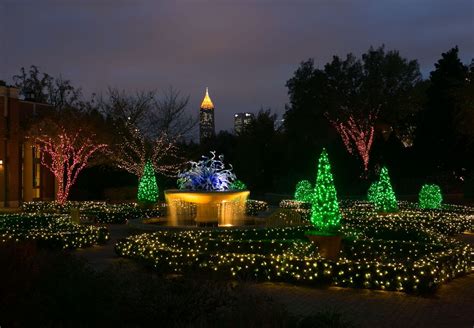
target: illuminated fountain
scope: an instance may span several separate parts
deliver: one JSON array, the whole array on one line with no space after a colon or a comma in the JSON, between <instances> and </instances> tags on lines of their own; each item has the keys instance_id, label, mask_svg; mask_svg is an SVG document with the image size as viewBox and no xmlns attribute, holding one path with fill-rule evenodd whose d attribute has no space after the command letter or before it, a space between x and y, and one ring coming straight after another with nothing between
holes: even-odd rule
<instances>
[{"instance_id":1,"label":"illuminated fountain","mask_svg":"<svg viewBox=\"0 0 474 328\"><path fill-rule=\"evenodd\" d=\"M232 171L232 167L226 169L224 164L222 155L216 159L215 152L211 152L212 156L208 157L203 156L202 160L198 162L190 162L191 168L179 174L178 184L179 190L165 190L165 196L168 212L167 224L172 226L187 225L203 225L232 226L245 224L245 216L246 202L250 192L242 189L242 183L237 180L235 175Z\"/></svg>"}]
</instances>

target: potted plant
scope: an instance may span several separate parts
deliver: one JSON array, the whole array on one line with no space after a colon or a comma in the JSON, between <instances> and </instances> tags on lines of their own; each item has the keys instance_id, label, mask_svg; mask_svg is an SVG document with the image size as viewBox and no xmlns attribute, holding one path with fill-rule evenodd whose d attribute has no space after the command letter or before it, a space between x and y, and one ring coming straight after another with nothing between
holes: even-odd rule
<instances>
[{"instance_id":1,"label":"potted plant","mask_svg":"<svg viewBox=\"0 0 474 328\"><path fill-rule=\"evenodd\" d=\"M341 216L335 186L327 153L324 148L319 159L317 177L312 202L312 208L311 221L315 228L305 233L308 239L317 245L320 255L324 258L332 260L337 260L341 249L342 239L343 236L340 232L340 224Z\"/></svg>"}]
</instances>

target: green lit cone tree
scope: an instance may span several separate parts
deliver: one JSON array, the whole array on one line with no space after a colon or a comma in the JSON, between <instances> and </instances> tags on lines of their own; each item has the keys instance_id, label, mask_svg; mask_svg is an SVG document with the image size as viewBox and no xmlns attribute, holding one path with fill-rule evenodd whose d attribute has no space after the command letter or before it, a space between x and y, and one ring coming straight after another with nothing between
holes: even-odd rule
<instances>
[{"instance_id":1,"label":"green lit cone tree","mask_svg":"<svg viewBox=\"0 0 474 328\"><path fill-rule=\"evenodd\" d=\"M144 170L139 182L137 198L139 203L149 205L157 202L158 196L158 192L159 192L157 184L154 170L152 162L149 159L145 165Z\"/></svg>"},{"instance_id":2,"label":"green lit cone tree","mask_svg":"<svg viewBox=\"0 0 474 328\"><path fill-rule=\"evenodd\" d=\"M337 194L334 182L328 155L325 149L323 149L318 164L318 169L315 187L313 193L312 210L311 221L314 226L318 228L318 230L329 233L337 231L340 226L341 214L337 197Z\"/></svg>"},{"instance_id":3,"label":"green lit cone tree","mask_svg":"<svg viewBox=\"0 0 474 328\"><path fill-rule=\"evenodd\" d=\"M368 190L367 197L368 201L373 204L375 204L376 194L377 196L378 190L378 181L374 181L370 186Z\"/></svg>"},{"instance_id":4,"label":"green lit cone tree","mask_svg":"<svg viewBox=\"0 0 474 328\"><path fill-rule=\"evenodd\" d=\"M378 212L386 212L384 213L394 212L398 211L398 205L397 201L396 196L393 190L387 168L383 167L381 171L380 175L376 190L373 196L373 201L375 208Z\"/></svg>"},{"instance_id":5,"label":"green lit cone tree","mask_svg":"<svg viewBox=\"0 0 474 328\"><path fill-rule=\"evenodd\" d=\"M339 258L342 240L342 236L339 231L340 225L341 215L337 198L337 194L326 149L323 149L318 164L318 169L315 187L312 198L312 207L311 222L316 227L316 231L309 231L305 234L309 240L317 246L319 255L323 258L335 261Z\"/></svg>"}]
</instances>

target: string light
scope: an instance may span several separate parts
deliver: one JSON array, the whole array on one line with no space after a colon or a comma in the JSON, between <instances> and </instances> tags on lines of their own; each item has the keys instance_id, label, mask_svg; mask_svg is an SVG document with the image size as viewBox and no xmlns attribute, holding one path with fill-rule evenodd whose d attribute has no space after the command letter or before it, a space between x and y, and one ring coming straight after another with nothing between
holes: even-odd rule
<instances>
[{"instance_id":1,"label":"string light","mask_svg":"<svg viewBox=\"0 0 474 328\"><path fill-rule=\"evenodd\" d=\"M443 198L442 195L441 190L439 186L434 184L426 184L422 186L419 195L419 204L420 208L427 209L437 209L441 208Z\"/></svg>"},{"instance_id":2,"label":"string light","mask_svg":"<svg viewBox=\"0 0 474 328\"><path fill-rule=\"evenodd\" d=\"M396 197L392 187L387 167L383 167L380 174L378 181L373 184L369 190L368 197L373 203L377 211L382 212L397 212L398 208Z\"/></svg>"},{"instance_id":3,"label":"string light","mask_svg":"<svg viewBox=\"0 0 474 328\"><path fill-rule=\"evenodd\" d=\"M354 153L353 143L357 151L362 160L365 172L368 172L368 165L370 157L370 152L373 142L375 129L374 127L378 114L378 110L365 117L356 119L353 115L349 116L347 120L343 122L337 119L331 119L327 114L327 117L333 126L340 135L347 150L350 154Z\"/></svg>"},{"instance_id":4,"label":"string light","mask_svg":"<svg viewBox=\"0 0 474 328\"><path fill-rule=\"evenodd\" d=\"M236 180L230 185L230 189L233 190L245 190L247 189L247 185L243 182L240 180Z\"/></svg>"},{"instance_id":5,"label":"string light","mask_svg":"<svg viewBox=\"0 0 474 328\"><path fill-rule=\"evenodd\" d=\"M311 284L325 283L339 286L415 292L432 290L451 279L471 271L471 251L470 246L448 237L465 229L472 229L474 208L455 206L432 212L417 209L412 203L401 203L402 207L398 213L378 214L368 202L342 202L343 225L341 229L347 237L344 242L345 248L339 261L329 261L318 256L313 244L305 240L304 235L309 226L258 229L256 228L227 230L223 229L178 231L161 231L133 236L119 242L115 247L118 255L143 261L162 273L189 273L198 271L221 274L227 277ZM386 234L395 232L402 235L387 238ZM416 228L412 222L417 222Z\"/></svg>"},{"instance_id":6,"label":"string light","mask_svg":"<svg viewBox=\"0 0 474 328\"><path fill-rule=\"evenodd\" d=\"M91 156L95 153L106 148L107 144L98 144L93 141L91 137L84 137L80 130L74 134L67 133L65 129L61 127L57 137L43 136L36 137L36 142L39 146L41 151L41 163L52 172L56 179L57 183L56 201L61 204L65 203L69 195L70 189L75 183L79 174L87 165ZM49 155L47 159L46 154Z\"/></svg>"},{"instance_id":7,"label":"string light","mask_svg":"<svg viewBox=\"0 0 474 328\"><path fill-rule=\"evenodd\" d=\"M184 159L178 155L178 147L175 140L179 140L179 136L175 138L171 138L165 133L161 133L151 144L151 151L148 151L147 140L136 126L128 122L127 123L124 130L120 133L121 137L121 142L115 145L115 149L110 154L118 168L122 169L140 178L147 162L147 156L151 159L155 172L171 177L175 177L178 173Z\"/></svg>"},{"instance_id":8,"label":"string light","mask_svg":"<svg viewBox=\"0 0 474 328\"><path fill-rule=\"evenodd\" d=\"M148 161L145 166L144 170L139 182L137 198L139 202L151 204L149 203L156 203L158 196L158 188L157 184L154 170L152 162Z\"/></svg>"},{"instance_id":9,"label":"string light","mask_svg":"<svg viewBox=\"0 0 474 328\"><path fill-rule=\"evenodd\" d=\"M341 215L337 198L337 196L330 165L327 153L325 149L323 149L318 164L318 168L313 200L312 205L312 210L311 221L319 230L326 231L337 230L340 225Z\"/></svg>"},{"instance_id":10,"label":"string light","mask_svg":"<svg viewBox=\"0 0 474 328\"><path fill-rule=\"evenodd\" d=\"M21 213L19 214L8 214L0 215L0 242L31 240L37 241L42 245L50 247L58 247L68 249L87 247L97 244L105 243L109 238L108 230L104 227L88 226L73 223L68 215L29 213Z\"/></svg>"},{"instance_id":11,"label":"string light","mask_svg":"<svg viewBox=\"0 0 474 328\"><path fill-rule=\"evenodd\" d=\"M106 202L94 201L68 201L64 204L58 204L57 202L35 201L33 202L24 202L21 207L22 211L26 213L54 213L69 214L72 208L79 210L81 219L85 221L91 221L103 224L122 224L127 222L128 220L140 218L144 219L163 216L165 207L165 203L157 203L153 208L145 208L139 207L137 203L106 204Z\"/></svg>"},{"instance_id":12,"label":"string light","mask_svg":"<svg viewBox=\"0 0 474 328\"><path fill-rule=\"evenodd\" d=\"M296 201L304 202L308 202L308 203L312 202L313 198L314 189L310 182L307 180L301 180L296 184L294 197Z\"/></svg>"}]
</instances>

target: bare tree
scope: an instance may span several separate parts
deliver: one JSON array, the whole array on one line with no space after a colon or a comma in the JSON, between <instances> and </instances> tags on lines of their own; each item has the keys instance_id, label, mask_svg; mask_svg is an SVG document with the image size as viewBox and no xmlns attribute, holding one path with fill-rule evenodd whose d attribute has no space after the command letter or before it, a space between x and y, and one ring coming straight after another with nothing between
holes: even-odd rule
<instances>
[{"instance_id":1,"label":"bare tree","mask_svg":"<svg viewBox=\"0 0 474 328\"><path fill-rule=\"evenodd\" d=\"M74 107L81 107L82 99L81 89L73 86L69 80L66 80L61 77L55 78L46 73L42 73L37 66L32 65L28 71L23 66L20 71L20 74L13 76L13 79L16 87L20 89L20 94L27 100L33 100L37 102L48 104L58 110Z\"/></svg>"},{"instance_id":2,"label":"bare tree","mask_svg":"<svg viewBox=\"0 0 474 328\"><path fill-rule=\"evenodd\" d=\"M117 167L140 177L147 160L150 159L153 163L156 172L169 176L175 176L184 160L178 154L178 142L193 129L196 123L194 118L186 113L186 107L190 97L182 97L178 91L170 87L160 98L155 91L139 92L133 95L128 95L124 92L116 89L109 89L106 95L99 97L98 106L100 112L104 114L111 125L110 151L109 156Z\"/></svg>"},{"instance_id":3,"label":"bare tree","mask_svg":"<svg viewBox=\"0 0 474 328\"><path fill-rule=\"evenodd\" d=\"M167 134L163 133L154 139L150 140L145 137L136 126L129 123L121 134L120 143L114 144L110 155L117 167L126 171L140 178L143 172L146 163L149 159L153 164L154 170L166 176L176 176L180 168L184 161L184 159L178 155L178 148L174 138L170 138Z\"/></svg>"},{"instance_id":4,"label":"bare tree","mask_svg":"<svg viewBox=\"0 0 474 328\"><path fill-rule=\"evenodd\" d=\"M159 135L163 133L175 137L182 137L187 135L197 126L197 119L185 111L189 101L189 96L184 97L180 95L180 92L172 87L170 87L159 96L160 97L155 98L154 107L151 113L149 130Z\"/></svg>"},{"instance_id":5,"label":"bare tree","mask_svg":"<svg viewBox=\"0 0 474 328\"><path fill-rule=\"evenodd\" d=\"M123 126L126 124L130 124L138 126L142 128L145 127L153 107L153 103L156 96L155 91L139 91L132 95L126 93L115 88L108 88L106 95L99 95L97 98L97 105L98 111L104 115L108 120L112 121L116 128L119 126Z\"/></svg>"}]
</instances>

